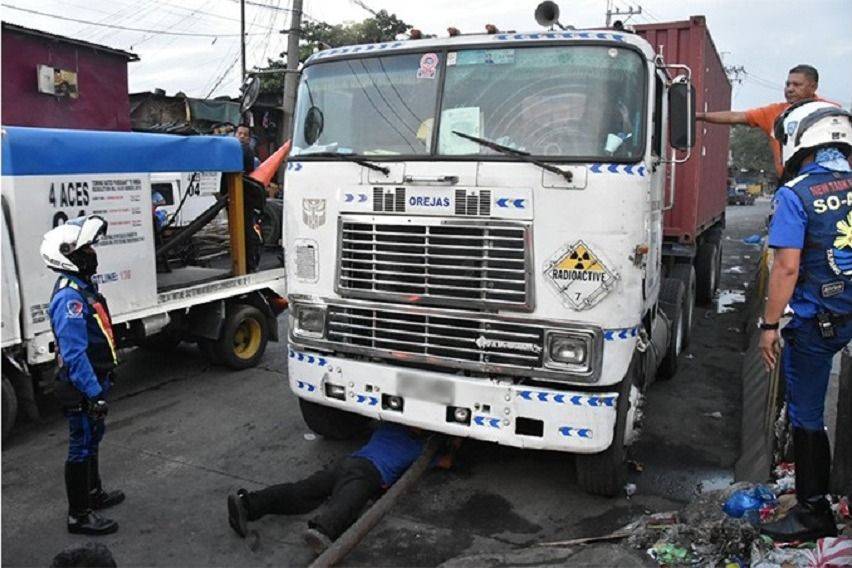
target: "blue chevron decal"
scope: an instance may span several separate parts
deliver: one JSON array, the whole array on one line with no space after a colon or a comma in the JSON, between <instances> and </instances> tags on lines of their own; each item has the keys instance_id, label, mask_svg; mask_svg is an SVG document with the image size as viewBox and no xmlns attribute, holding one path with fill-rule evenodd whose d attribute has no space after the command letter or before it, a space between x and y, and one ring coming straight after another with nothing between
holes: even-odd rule
<instances>
[{"instance_id":1,"label":"blue chevron decal","mask_svg":"<svg viewBox=\"0 0 852 568\"><path fill-rule=\"evenodd\" d=\"M501 41L522 40L570 39L597 39L606 40L608 39L620 42L624 42L624 35L620 34L607 33L577 32L543 32L541 33L533 33L499 34L495 36L497 40Z\"/></svg>"},{"instance_id":2,"label":"blue chevron decal","mask_svg":"<svg viewBox=\"0 0 852 568\"><path fill-rule=\"evenodd\" d=\"M481 426L488 426L499 429L500 427L500 418L491 418L484 416L475 416L473 420L474 424Z\"/></svg>"},{"instance_id":3,"label":"blue chevron decal","mask_svg":"<svg viewBox=\"0 0 852 568\"><path fill-rule=\"evenodd\" d=\"M356 396L356 402L360 404L366 404L369 406L376 406L378 403L378 398L373 396L358 394Z\"/></svg>"},{"instance_id":4,"label":"blue chevron decal","mask_svg":"<svg viewBox=\"0 0 852 568\"><path fill-rule=\"evenodd\" d=\"M302 390L306 390L309 392L313 392L316 390L316 386L310 383L303 381L297 380L297 388L301 389Z\"/></svg>"},{"instance_id":5,"label":"blue chevron decal","mask_svg":"<svg viewBox=\"0 0 852 568\"><path fill-rule=\"evenodd\" d=\"M594 408L605 407L614 407L617 396L575 395L568 396L566 393L560 393L544 391L538 391L522 390L517 392L520 398L527 401L547 403L552 402L556 404L570 404L576 406L589 406Z\"/></svg>"},{"instance_id":6,"label":"blue chevron decal","mask_svg":"<svg viewBox=\"0 0 852 568\"><path fill-rule=\"evenodd\" d=\"M301 362L306 362L311 365L315 364L321 367L325 366L329 363L327 359L318 355L312 355L299 352L289 349L288 353L290 359L295 359Z\"/></svg>"},{"instance_id":7,"label":"blue chevron decal","mask_svg":"<svg viewBox=\"0 0 852 568\"><path fill-rule=\"evenodd\" d=\"M303 164L300 162L288 162L287 165L286 170L289 171L299 171L303 168Z\"/></svg>"},{"instance_id":8,"label":"blue chevron decal","mask_svg":"<svg viewBox=\"0 0 852 568\"><path fill-rule=\"evenodd\" d=\"M592 430L588 428L580 428L568 426L564 426L559 428L559 432L566 437L592 438Z\"/></svg>"},{"instance_id":9,"label":"blue chevron decal","mask_svg":"<svg viewBox=\"0 0 852 568\"><path fill-rule=\"evenodd\" d=\"M640 326L639 325L628 328L623 328L607 329L603 330L604 341L608 341L623 340L638 336Z\"/></svg>"},{"instance_id":10,"label":"blue chevron decal","mask_svg":"<svg viewBox=\"0 0 852 568\"><path fill-rule=\"evenodd\" d=\"M612 164L594 163L589 165L589 171L596 174L607 173L631 175L637 175L640 177L644 177L647 170L644 165L637 166L633 164L629 164L625 165L621 164Z\"/></svg>"}]
</instances>

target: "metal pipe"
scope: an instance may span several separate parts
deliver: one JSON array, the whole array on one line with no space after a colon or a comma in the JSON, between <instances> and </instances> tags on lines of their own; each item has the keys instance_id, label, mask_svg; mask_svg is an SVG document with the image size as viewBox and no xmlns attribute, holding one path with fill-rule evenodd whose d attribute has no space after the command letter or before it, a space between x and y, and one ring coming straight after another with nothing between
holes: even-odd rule
<instances>
[{"instance_id":1,"label":"metal pipe","mask_svg":"<svg viewBox=\"0 0 852 568\"><path fill-rule=\"evenodd\" d=\"M156 256L161 256L183 243L211 221L228 203L228 195L219 195L215 203L176 235L156 250Z\"/></svg>"}]
</instances>

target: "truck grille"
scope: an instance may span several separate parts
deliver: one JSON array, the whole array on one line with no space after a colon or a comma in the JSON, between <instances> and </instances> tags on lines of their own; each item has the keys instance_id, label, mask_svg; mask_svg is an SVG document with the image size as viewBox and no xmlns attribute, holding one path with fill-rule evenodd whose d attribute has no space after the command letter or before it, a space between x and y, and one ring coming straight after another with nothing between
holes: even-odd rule
<instances>
[{"instance_id":1,"label":"truck grille","mask_svg":"<svg viewBox=\"0 0 852 568\"><path fill-rule=\"evenodd\" d=\"M529 276L532 264L532 242L530 225L519 222L483 222L417 218L408 223L400 223L398 217L387 223L374 219L341 218L339 225L339 249L337 291L343 296L401 301L422 304L471 307L496 307L532 310L533 304Z\"/></svg>"},{"instance_id":2,"label":"truck grille","mask_svg":"<svg viewBox=\"0 0 852 568\"><path fill-rule=\"evenodd\" d=\"M433 363L445 360L526 368L540 367L542 363L543 329L539 326L521 323L443 315L429 315L398 310L329 305L326 340L354 348L360 353L376 355L387 354L408 354Z\"/></svg>"}]
</instances>

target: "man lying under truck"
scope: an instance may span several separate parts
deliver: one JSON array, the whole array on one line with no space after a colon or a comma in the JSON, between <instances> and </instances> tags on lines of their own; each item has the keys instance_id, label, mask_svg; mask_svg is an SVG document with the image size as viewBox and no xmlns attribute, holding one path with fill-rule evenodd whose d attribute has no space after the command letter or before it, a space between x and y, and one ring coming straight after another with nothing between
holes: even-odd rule
<instances>
[{"instance_id":1,"label":"man lying under truck","mask_svg":"<svg viewBox=\"0 0 852 568\"><path fill-rule=\"evenodd\" d=\"M228 516L230 525L239 536L244 538L247 533L247 522L257 520L268 514L290 515L303 514L318 510L308 522L303 538L316 554L320 554L353 524L369 501L376 498L396 482L423 452L425 441L425 432L388 422L381 422L366 445L352 454L300 481L278 484L252 493L242 488L228 496ZM451 461L450 456L443 456L434 465L447 469Z\"/></svg>"}]
</instances>

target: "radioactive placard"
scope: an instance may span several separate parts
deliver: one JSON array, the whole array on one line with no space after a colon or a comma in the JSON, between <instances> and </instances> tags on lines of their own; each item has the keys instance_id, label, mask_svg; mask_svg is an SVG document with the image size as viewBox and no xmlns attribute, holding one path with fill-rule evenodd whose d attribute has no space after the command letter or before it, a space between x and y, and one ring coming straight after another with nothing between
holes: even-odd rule
<instances>
[{"instance_id":1,"label":"radioactive placard","mask_svg":"<svg viewBox=\"0 0 852 568\"><path fill-rule=\"evenodd\" d=\"M581 239L573 244L562 248L545 264L544 276L566 307L579 311L591 308L606 296L614 286L618 276L606 266L600 257Z\"/></svg>"}]
</instances>

